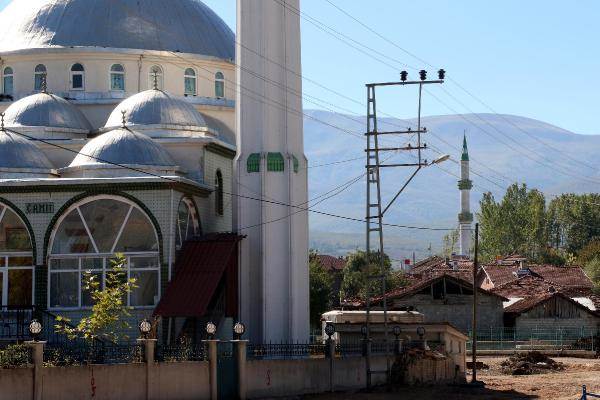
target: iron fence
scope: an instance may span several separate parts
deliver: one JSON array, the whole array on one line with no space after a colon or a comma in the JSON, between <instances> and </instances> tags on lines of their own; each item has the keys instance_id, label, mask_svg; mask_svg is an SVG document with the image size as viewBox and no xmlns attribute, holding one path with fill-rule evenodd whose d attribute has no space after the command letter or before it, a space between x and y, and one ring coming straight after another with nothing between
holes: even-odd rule
<instances>
[{"instance_id":1,"label":"iron fence","mask_svg":"<svg viewBox=\"0 0 600 400\"><path fill-rule=\"evenodd\" d=\"M206 345L203 343L198 344L183 344L167 345L159 344L156 349L155 358L157 362L169 362L192 361L203 361L207 359Z\"/></svg>"},{"instance_id":2,"label":"iron fence","mask_svg":"<svg viewBox=\"0 0 600 400\"><path fill-rule=\"evenodd\" d=\"M282 359L305 358L317 358L324 357L327 350L327 345L321 343L307 344L249 344L247 350L247 358L252 359Z\"/></svg>"},{"instance_id":3,"label":"iron fence","mask_svg":"<svg viewBox=\"0 0 600 400\"><path fill-rule=\"evenodd\" d=\"M144 361L144 350L142 345L136 344L103 344L86 345L64 344L47 344L44 349L44 362L50 365L58 366L73 365L100 364L116 364L139 363Z\"/></svg>"},{"instance_id":4,"label":"iron fence","mask_svg":"<svg viewBox=\"0 0 600 400\"><path fill-rule=\"evenodd\" d=\"M512 328L494 328L478 330L477 335L477 346L478 350L574 350L599 351L600 337L596 329L587 327L557 327L552 329L544 328L518 329ZM469 331L469 339L467 343L467 349L471 346L473 335Z\"/></svg>"}]
</instances>

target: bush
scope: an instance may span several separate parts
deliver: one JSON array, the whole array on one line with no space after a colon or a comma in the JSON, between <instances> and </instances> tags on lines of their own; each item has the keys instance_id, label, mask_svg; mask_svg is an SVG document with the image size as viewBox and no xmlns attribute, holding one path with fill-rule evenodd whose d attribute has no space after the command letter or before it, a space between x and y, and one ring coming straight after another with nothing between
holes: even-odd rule
<instances>
[{"instance_id":1,"label":"bush","mask_svg":"<svg viewBox=\"0 0 600 400\"><path fill-rule=\"evenodd\" d=\"M5 349L0 351L0 368L11 368L22 367L27 366L30 362L30 350L31 350L28 346L21 344L16 345L10 345Z\"/></svg>"}]
</instances>

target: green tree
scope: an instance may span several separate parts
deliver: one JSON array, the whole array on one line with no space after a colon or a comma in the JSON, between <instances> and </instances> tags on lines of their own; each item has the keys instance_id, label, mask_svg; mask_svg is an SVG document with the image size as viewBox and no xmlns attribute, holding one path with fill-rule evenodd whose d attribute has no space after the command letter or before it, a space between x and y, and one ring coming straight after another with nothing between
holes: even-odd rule
<instances>
[{"instance_id":1,"label":"green tree","mask_svg":"<svg viewBox=\"0 0 600 400\"><path fill-rule=\"evenodd\" d=\"M322 266L318 260L316 252L311 251L309 258L310 299L310 321L313 328L319 327L322 314L330 309L333 292L333 278Z\"/></svg>"},{"instance_id":2,"label":"green tree","mask_svg":"<svg viewBox=\"0 0 600 400\"><path fill-rule=\"evenodd\" d=\"M595 292L600 294L600 258L594 258L588 262L585 266L585 270L588 276L593 282L595 286Z\"/></svg>"},{"instance_id":3,"label":"green tree","mask_svg":"<svg viewBox=\"0 0 600 400\"><path fill-rule=\"evenodd\" d=\"M578 254L592 240L600 237L600 195L596 194L587 194L583 195L569 194L564 194L551 201L548 207L550 244L557 249L563 249L569 253Z\"/></svg>"},{"instance_id":4,"label":"green tree","mask_svg":"<svg viewBox=\"0 0 600 400\"><path fill-rule=\"evenodd\" d=\"M366 251L357 250L356 252L349 254L343 272L343 277L341 289L341 297L345 299L365 299L370 291L371 296L376 296L382 294L382 279L369 279L369 277L386 275L386 290L392 290L406 283L406 281L402 273L393 271L390 258L385 254L383 256L383 271L380 264L380 252L371 252L368 258Z\"/></svg>"},{"instance_id":5,"label":"green tree","mask_svg":"<svg viewBox=\"0 0 600 400\"><path fill-rule=\"evenodd\" d=\"M454 229L443 237L443 256L448 257L457 252L457 245L459 238L459 233L458 229Z\"/></svg>"},{"instance_id":6,"label":"green tree","mask_svg":"<svg viewBox=\"0 0 600 400\"><path fill-rule=\"evenodd\" d=\"M98 338L105 339L115 342L129 337L121 332L130 328L129 321L131 307L127 306L126 300L130 292L136 288L134 279L127 279L126 264L126 258L121 254L116 254L115 259L111 260L111 269L106 272L105 284L104 289L98 278L89 271L84 274L84 280L82 284L85 290L90 293L93 304L91 312L88 316L83 317L75 327L70 325L71 321L67 318L59 316L55 328L56 332L65 334L72 340L80 338L90 342Z\"/></svg>"},{"instance_id":7,"label":"green tree","mask_svg":"<svg viewBox=\"0 0 600 400\"><path fill-rule=\"evenodd\" d=\"M523 254L531 259L538 260L545 254L548 241L548 226L545 199L542 193L536 189L528 190L526 185L513 184L507 190L502 200L498 203L491 193L485 193L480 203L480 211L477 216L480 224L480 249L482 260L487 261L493 259L497 256L516 253Z\"/></svg>"}]
</instances>

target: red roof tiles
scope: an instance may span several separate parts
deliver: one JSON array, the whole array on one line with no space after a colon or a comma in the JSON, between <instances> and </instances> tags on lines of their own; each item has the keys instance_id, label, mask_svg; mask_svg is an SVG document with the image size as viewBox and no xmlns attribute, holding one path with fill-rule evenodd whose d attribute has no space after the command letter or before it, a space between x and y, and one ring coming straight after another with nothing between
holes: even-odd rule
<instances>
[{"instance_id":1,"label":"red roof tiles","mask_svg":"<svg viewBox=\"0 0 600 400\"><path fill-rule=\"evenodd\" d=\"M344 269L346 261L343 257L336 257L328 255L324 255L318 254L316 258L320 265L327 271L340 271Z\"/></svg>"}]
</instances>

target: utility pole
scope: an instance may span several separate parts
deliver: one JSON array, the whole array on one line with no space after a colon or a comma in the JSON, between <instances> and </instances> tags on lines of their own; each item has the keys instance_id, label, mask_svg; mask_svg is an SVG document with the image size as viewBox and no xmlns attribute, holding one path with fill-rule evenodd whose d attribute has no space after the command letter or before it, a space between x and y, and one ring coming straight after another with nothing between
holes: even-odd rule
<instances>
[{"instance_id":1,"label":"utility pole","mask_svg":"<svg viewBox=\"0 0 600 400\"><path fill-rule=\"evenodd\" d=\"M421 127L422 91L425 84L440 84L444 82L445 72L442 68L438 73L438 80L427 80L427 71L420 70L420 80L412 81L407 81L408 72L401 71L401 82L370 83L366 85L367 89L367 146L365 150L367 158L366 167L367 171L366 218L366 249L367 263L371 263L372 253L379 256L379 274L369 277L367 284L366 307L366 338L367 349L370 347L371 335L370 331L371 295L370 285L372 281L380 280L382 294L384 334L384 340L386 351L386 370L371 370L371 352L367 350L366 355L366 366L367 390L371 387L371 375L377 373L385 373L389 383L390 379L390 368L387 312L386 279L384 255L383 218L385 214L412 180L423 167L447 160L449 156L443 156L430 163L422 159L422 151L427 149L427 144L422 144L421 135L427 132L426 128ZM407 85L419 85L417 130L408 129L395 131L378 131L378 125L376 99L376 88L390 86L403 86ZM413 173L401 187L389 203L384 206L382 202L381 189L381 170L385 168L397 168L400 167L414 168ZM387 164L381 160L380 154L386 152L401 152L399 151L417 152L416 163L405 163ZM416 135L416 145L409 144L402 147L380 147L379 140L381 135L393 137L400 135Z\"/></svg>"},{"instance_id":2,"label":"utility pole","mask_svg":"<svg viewBox=\"0 0 600 400\"><path fill-rule=\"evenodd\" d=\"M472 311L473 309L472 322L472 372L472 384L478 384L477 379L477 332L477 302L478 296L477 283L478 261L479 223L476 223L475 228L474 258L473 267L473 304Z\"/></svg>"}]
</instances>

